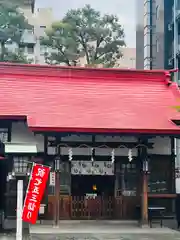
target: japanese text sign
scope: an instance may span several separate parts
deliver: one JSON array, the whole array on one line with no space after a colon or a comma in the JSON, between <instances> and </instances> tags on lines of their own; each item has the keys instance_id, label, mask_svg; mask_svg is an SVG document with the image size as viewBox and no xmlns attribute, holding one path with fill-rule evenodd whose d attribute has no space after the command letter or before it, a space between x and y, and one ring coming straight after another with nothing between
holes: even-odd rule
<instances>
[{"instance_id":1,"label":"japanese text sign","mask_svg":"<svg viewBox=\"0 0 180 240\"><path fill-rule=\"evenodd\" d=\"M42 166L44 165L34 164L32 170L26 195L24 203L24 206L22 216L23 221L28 222L32 224L35 224L37 219L41 201L44 193L49 174L50 170L50 167Z\"/></svg>"}]
</instances>

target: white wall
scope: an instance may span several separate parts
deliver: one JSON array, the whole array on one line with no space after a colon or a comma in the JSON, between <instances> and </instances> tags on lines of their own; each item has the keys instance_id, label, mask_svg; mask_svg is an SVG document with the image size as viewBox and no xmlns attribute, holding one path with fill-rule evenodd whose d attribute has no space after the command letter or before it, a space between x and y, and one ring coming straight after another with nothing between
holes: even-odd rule
<instances>
[{"instance_id":1,"label":"white wall","mask_svg":"<svg viewBox=\"0 0 180 240\"><path fill-rule=\"evenodd\" d=\"M34 135L28 128L26 123L20 122L15 122L17 123L12 123L12 129L11 142L14 143L28 143L32 144L33 143L37 145L38 152L44 152L44 139L43 135Z\"/></svg>"},{"instance_id":2,"label":"white wall","mask_svg":"<svg viewBox=\"0 0 180 240\"><path fill-rule=\"evenodd\" d=\"M148 141L154 143L153 148L154 149L148 149L148 153L151 154L157 154L161 155L159 154L166 155L171 155L171 141L170 137L156 137L151 139Z\"/></svg>"}]
</instances>

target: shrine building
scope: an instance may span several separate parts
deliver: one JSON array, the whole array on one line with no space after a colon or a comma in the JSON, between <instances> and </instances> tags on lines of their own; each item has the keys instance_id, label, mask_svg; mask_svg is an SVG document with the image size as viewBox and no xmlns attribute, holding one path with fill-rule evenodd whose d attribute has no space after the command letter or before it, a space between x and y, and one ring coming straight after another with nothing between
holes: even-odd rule
<instances>
[{"instance_id":1,"label":"shrine building","mask_svg":"<svg viewBox=\"0 0 180 240\"><path fill-rule=\"evenodd\" d=\"M179 113L172 107L178 104L177 100L180 96L177 85L171 81L169 71L144 71L113 69L102 69L10 64L0 63L0 138L1 142L0 171L1 184L0 189L0 208L4 213L4 219L9 219L16 216L16 179L12 176L17 165L29 163L35 161L52 167L49 181L43 201L45 208L44 219L54 220L54 206L58 211L58 219L114 219L131 220L137 218L136 209L140 206L142 224L148 221L148 206L164 206L168 214L174 211L174 200L176 196L175 185L175 162L176 156L175 141L180 135L180 129L176 124L180 118ZM24 184L24 192L26 189L28 176ZM54 171L56 171L56 185L54 180L55 176Z\"/></svg>"}]
</instances>

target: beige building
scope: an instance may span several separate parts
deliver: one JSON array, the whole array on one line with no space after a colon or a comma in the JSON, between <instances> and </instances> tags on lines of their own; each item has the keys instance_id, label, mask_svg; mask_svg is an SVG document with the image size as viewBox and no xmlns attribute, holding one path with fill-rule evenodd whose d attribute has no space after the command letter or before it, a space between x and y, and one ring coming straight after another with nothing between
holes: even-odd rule
<instances>
[{"instance_id":1,"label":"beige building","mask_svg":"<svg viewBox=\"0 0 180 240\"><path fill-rule=\"evenodd\" d=\"M33 63L40 64L45 64L44 56L44 52L48 49L46 49L40 45L40 37L44 36L46 28L50 27L50 26L54 20L52 8L41 8L35 9L33 13L30 10L30 8L23 8L22 10L29 23L34 26L34 30L33 35L35 39L34 49L33 54ZM31 36L26 36L28 42L28 38Z\"/></svg>"},{"instance_id":2,"label":"beige building","mask_svg":"<svg viewBox=\"0 0 180 240\"><path fill-rule=\"evenodd\" d=\"M131 69L134 68L135 70L136 66L136 48L132 48L125 47L121 48L121 49L123 56L122 58L117 61L117 65L114 67L119 68ZM78 65L82 66L86 66L87 64L86 59L84 58L80 58ZM102 67L102 65L99 65L99 67Z\"/></svg>"},{"instance_id":3,"label":"beige building","mask_svg":"<svg viewBox=\"0 0 180 240\"><path fill-rule=\"evenodd\" d=\"M36 43L34 49L34 51L35 63L40 64L45 64L44 53L48 50L45 47L40 45L40 39L43 35L44 37L45 31L46 29L51 26L52 22L54 21L53 10L50 8L37 8L34 13L31 17L32 18L28 18L29 23L33 25L34 27L34 34L36 38Z\"/></svg>"},{"instance_id":4,"label":"beige building","mask_svg":"<svg viewBox=\"0 0 180 240\"><path fill-rule=\"evenodd\" d=\"M32 63L41 64L45 64L44 53L50 51L52 51L46 47L40 45L40 37L44 36L45 32L46 29L49 28L54 20L53 12L52 8L41 8L35 9L35 0L15 0L18 4L22 4L20 9L24 14L30 24L34 26L34 31L25 31L22 40L25 44L24 48L24 52L27 56L32 62ZM123 57L119 60L118 59L117 66L115 67L126 68L135 68L136 66L136 50L137 49L133 48L123 47L125 48L122 48ZM85 60L85 58L80 58L79 61L78 65L83 66L87 64ZM17 46L12 45L8 47L15 48L19 46ZM0 0L0 2L4 1L6 0Z\"/></svg>"},{"instance_id":5,"label":"beige building","mask_svg":"<svg viewBox=\"0 0 180 240\"><path fill-rule=\"evenodd\" d=\"M118 64L120 68L131 68L135 69L136 67L136 48L131 48L125 47L127 48L122 48L123 57L118 61Z\"/></svg>"}]
</instances>

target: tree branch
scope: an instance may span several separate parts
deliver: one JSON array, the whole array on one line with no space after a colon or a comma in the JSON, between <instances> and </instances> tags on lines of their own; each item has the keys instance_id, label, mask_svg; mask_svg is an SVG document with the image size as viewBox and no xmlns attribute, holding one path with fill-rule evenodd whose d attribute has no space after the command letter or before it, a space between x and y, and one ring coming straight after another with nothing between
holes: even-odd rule
<instances>
[{"instance_id":1,"label":"tree branch","mask_svg":"<svg viewBox=\"0 0 180 240\"><path fill-rule=\"evenodd\" d=\"M97 40L96 44L96 48L94 58L95 62L99 57L97 56L98 52L97 50L103 40L104 40L102 36L99 40L100 41Z\"/></svg>"},{"instance_id":2,"label":"tree branch","mask_svg":"<svg viewBox=\"0 0 180 240\"><path fill-rule=\"evenodd\" d=\"M59 46L58 50L59 50L62 55L63 55L65 59L65 63L69 66L71 66L71 65L68 58L67 58L65 54L62 50L62 46Z\"/></svg>"},{"instance_id":3,"label":"tree branch","mask_svg":"<svg viewBox=\"0 0 180 240\"><path fill-rule=\"evenodd\" d=\"M90 60L88 52L86 43L85 42L81 33L79 35L81 39L81 41L80 41L84 49L87 61L87 64L90 64Z\"/></svg>"}]
</instances>

